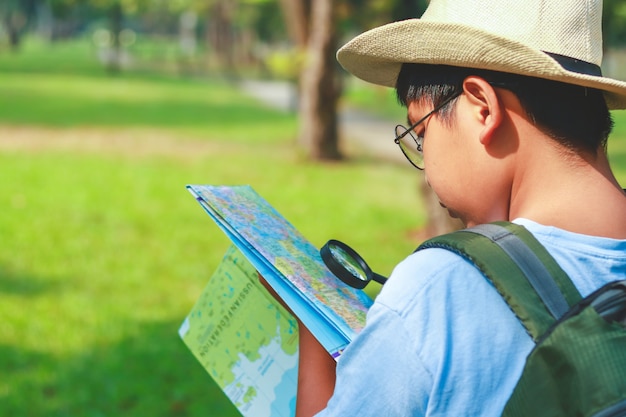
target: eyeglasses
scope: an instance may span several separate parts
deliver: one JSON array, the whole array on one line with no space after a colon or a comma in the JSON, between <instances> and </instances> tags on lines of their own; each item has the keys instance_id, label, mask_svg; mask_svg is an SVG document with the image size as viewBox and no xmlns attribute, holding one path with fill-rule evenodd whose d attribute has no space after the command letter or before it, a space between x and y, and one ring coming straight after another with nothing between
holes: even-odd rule
<instances>
[{"instance_id":1,"label":"eyeglasses","mask_svg":"<svg viewBox=\"0 0 626 417\"><path fill-rule=\"evenodd\" d=\"M396 136L394 142L398 145L405 156L413 166L420 170L424 170L423 145L424 139L423 135L416 135L414 129L427 119L461 94L462 90L461 90L445 100L439 105L434 108L434 109L408 128L402 125L397 125L395 128L395 132Z\"/></svg>"}]
</instances>

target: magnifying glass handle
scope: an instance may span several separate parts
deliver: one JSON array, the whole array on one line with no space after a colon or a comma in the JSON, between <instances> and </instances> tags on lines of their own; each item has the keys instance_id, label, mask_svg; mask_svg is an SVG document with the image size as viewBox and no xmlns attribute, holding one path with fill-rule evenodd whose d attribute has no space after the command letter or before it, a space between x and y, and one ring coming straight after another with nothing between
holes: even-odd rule
<instances>
[{"instance_id":1,"label":"magnifying glass handle","mask_svg":"<svg viewBox=\"0 0 626 417\"><path fill-rule=\"evenodd\" d=\"M388 278L377 273L373 272L372 275L372 279L377 282L383 285L386 283L387 279Z\"/></svg>"}]
</instances>

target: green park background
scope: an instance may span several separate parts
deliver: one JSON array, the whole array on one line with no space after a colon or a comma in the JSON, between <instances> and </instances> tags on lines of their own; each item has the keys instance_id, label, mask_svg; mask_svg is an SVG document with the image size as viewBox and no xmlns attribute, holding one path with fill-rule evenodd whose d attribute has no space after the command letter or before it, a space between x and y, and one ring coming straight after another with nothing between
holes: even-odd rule
<instances>
[{"instance_id":1,"label":"green park background","mask_svg":"<svg viewBox=\"0 0 626 417\"><path fill-rule=\"evenodd\" d=\"M417 190L421 178L409 165L386 162L354 148L346 161L331 163L309 162L296 147L297 114L273 109L243 93L237 84L219 77L184 78L167 72L126 71L111 77L97 60L90 41L81 39L50 44L29 37L17 53L0 51L0 406L1 416L234 416L238 414L181 341L177 331L230 243L185 189L186 184L250 184L319 247L329 238L343 239L354 245L377 271L386 274L419 243L414 234L426 221ZM393 96L356 83L346 91L341 104L380 110L380 96L384 97L386 115L395 112ZM626 113L615 111L616 128L608 151L622 184L626 186ZM392 146L391 130L385 139ZM398 108L399 123L405 117Z\"/></svg>"},{"instance_id":2,"label":"green park background","mask_svg":"<svg viewBox=\"0 0 626 417\"><path fill-rule=\"evenodd\" d=\"M24 42L19 53L0 53L0 234L2 238L0 261L0 416L229 416L237 413L178 337L178 329L230 243L185 189L186 184L250 184L319 247L330 237L350 241L380 271L386 273L417 244L410 234L423 220L416 190L418 177L409 166L380 163L366 155L358 155L342 163L315 163L307 161L295 145L297 114L275 110L244 94L236 85L219 78L186 79L162 73L129 71L111 77L93 56L89 41L72 41L49 44L34 40ZM359 91L356 102L379 95Z\"/></svg>"}]
</instances>

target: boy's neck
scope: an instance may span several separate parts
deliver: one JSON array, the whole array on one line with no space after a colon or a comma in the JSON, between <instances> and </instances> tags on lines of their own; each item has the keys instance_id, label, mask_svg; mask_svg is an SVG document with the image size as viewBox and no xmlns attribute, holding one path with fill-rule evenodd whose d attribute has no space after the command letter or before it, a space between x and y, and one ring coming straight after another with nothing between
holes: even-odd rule
<instances>
[{"instance_id":1,"label":"boy's neck","mask_svg":"<svg viewBox=\"0 0 626 417\"><path fill-rule=\"evenodd\" d=\"M563 151L556 149L550 144L551 149L543 149L543 152L533 152L534 156L520 174L524 181L517 181L518 186L513 186L509 215L510 219L521 217L527 218L541 224L548 224L566 230L578 233L618 239L626 239L626 193L622 190L610 169L606 156L602 151L597 158L574 158L570 155L564 155Z\"/></svg>"}]
</instances>

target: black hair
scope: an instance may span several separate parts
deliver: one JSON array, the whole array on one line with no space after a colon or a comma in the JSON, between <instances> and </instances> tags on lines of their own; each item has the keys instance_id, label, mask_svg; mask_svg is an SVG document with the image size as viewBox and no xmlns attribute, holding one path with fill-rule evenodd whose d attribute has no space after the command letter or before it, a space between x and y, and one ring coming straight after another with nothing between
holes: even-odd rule
<instances>
[{"instance_id":1,"label":"black hair","mask_svg":"<svg viewBox=\"0 0 626 417\"><path fill-rule=\"evenodd\" d=\"M606 151L606 143L613 126L613 121L602 92L596 89L544 79L494 71L442 65L410 64L403 64L396 83L396 91L399 102L405 106L415 100L429 100L435 107L453 94L461 92L464 79L471 75L479 76L496 87L506 88L517 96L527 115L544 132L553 139L570 149L588 152L595 154L599 147ZM444 120L451 117L451 105L447 105L441 110L440 114Z\"/></svg>"}]
</instances>

